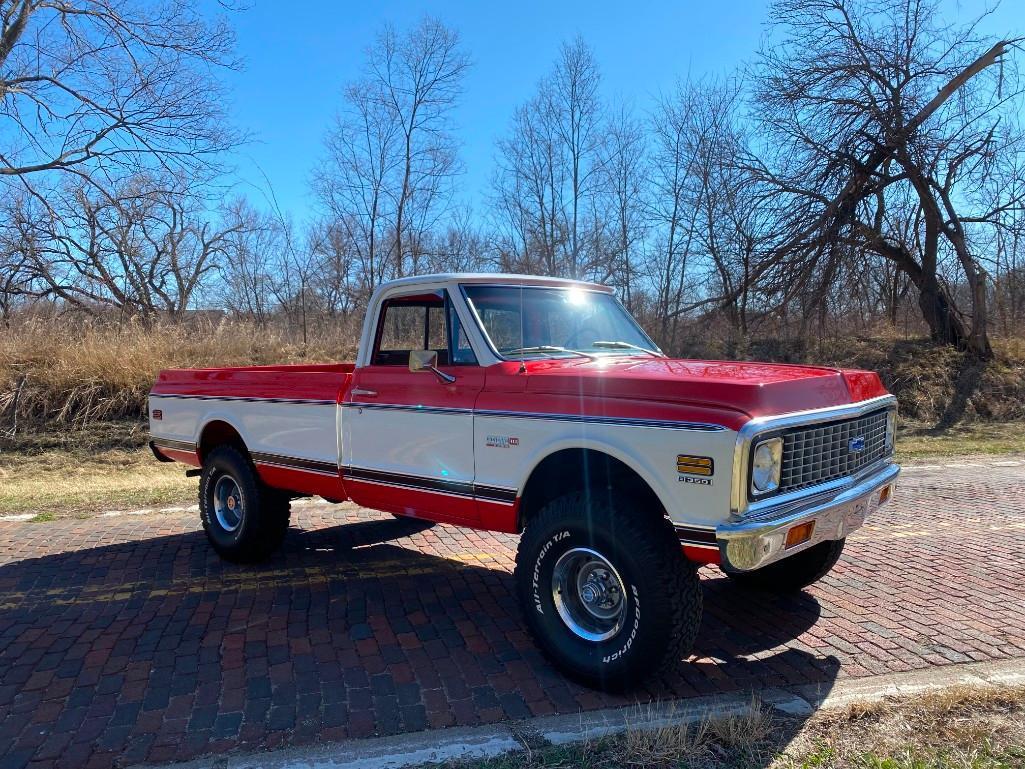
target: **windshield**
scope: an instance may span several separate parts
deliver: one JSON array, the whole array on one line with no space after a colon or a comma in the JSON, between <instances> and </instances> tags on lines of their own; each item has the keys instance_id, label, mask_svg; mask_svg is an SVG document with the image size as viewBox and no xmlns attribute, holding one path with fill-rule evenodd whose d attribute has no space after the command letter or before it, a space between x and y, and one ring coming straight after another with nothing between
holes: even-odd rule
<instances>
[{"instance_id":1,"label":"windshield","mask_svg":"<svg viewBox=\"0 0 1025 769\"><path fill-rule=\"evenodd\" d=\"M613 295L576 288L554 288L478 285L466 285L464 289L467 299L480 318L483 328L497 352L504 358L558 357L580 355L661 355L657 348Z\"/></svg>"}]
</instances>

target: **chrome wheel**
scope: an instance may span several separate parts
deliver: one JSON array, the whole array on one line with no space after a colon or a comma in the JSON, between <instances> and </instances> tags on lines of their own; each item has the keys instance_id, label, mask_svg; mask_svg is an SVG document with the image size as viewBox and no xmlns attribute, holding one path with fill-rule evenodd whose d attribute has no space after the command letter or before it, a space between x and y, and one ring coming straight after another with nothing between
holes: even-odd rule
<instances>
[{"instance_id":1,"label":"chrome wheel","mask_svg":"<svg viewBox=\"0 0 1025 769\"><path fill-rule=\"evenodd\" d=\"M238 484L231 476L223 475L216 482L213 495L213 503L215 515L219 525L227 532L233 532L238 529L242 522L245 514L243 498Z\"/></svg>"},{"instance_id":2,"label":"chrome wheel","mask_svg":"<svg viewBox=\"0 0 1025 769\"><path fill-rule=\"evenodd\" d=\"M627 604L626 592L621 578L609 561L597 551L587 548L573 548L564 553L555 564L552 576L552 593L555 605L562 620L571 631L580 638L595 642L603 641L615 635L621 627Z\"/></svg>"}]
</instances>

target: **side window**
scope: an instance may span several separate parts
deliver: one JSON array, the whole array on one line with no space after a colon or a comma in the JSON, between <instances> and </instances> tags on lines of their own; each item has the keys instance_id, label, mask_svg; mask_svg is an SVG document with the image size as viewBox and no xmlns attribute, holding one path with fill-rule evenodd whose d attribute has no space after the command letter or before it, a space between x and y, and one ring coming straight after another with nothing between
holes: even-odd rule
<instances>
[{"instance_id":1,"label":"side window","mask_svg":"<svg viewBox=\"0 0 1025 769\"><path fill-rule=\"evenodd\" d=\"M425 349L433 350L439 353L439 359L445 359L448 350L445 308L444 303L436 306L427 307L427 343Z\"/></svg>"},{"instance_id":2,"label":"side window","mask_svg":"<svg viewBox=\"0 0 1025 769\"><path fill-rule=\"evenodd\" d=\"M377 365L408 365L409 351L425 349L425 330L428 308L424 303L400 302L386 302L383 310L373 362Z\"/></svg>"},{"instance_id":3,"label":"side window","mask_svg":"<svg viewBox=\"0 0 1025 769\"><path fill-rule=\"evenodd\" d=\"M438 352L438 366L476 364L476 359L447 297L440 293L433 295L393 299L384 304L372 361L374 365L408 366L410 351L427 349Z\"/></svg>"},{"instance_id":4,"label":"side window","mask_svg":"<svg viewBox=\"0 0 1025 769\"><path fill-rule=\"evenodd\" d=\"M454 307L450 301L448 307L448 318L450 333L450 345L452 365L477 365L477 360Z\"/></svg>"}]
</instances>

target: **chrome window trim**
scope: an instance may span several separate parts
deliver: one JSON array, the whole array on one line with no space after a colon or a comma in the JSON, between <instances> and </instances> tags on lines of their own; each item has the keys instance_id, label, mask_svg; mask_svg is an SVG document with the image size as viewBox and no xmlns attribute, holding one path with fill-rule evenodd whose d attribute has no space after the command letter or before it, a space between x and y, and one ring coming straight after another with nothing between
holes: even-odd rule
<instances>
[{"instance_id":1,"label":"chrome window trim","mask_svg":"<svg viewBox=\"0 0 1025 769\"><path fill-rule=\"evenodd\" d=\"M734 468L731 498L731 513L737 517L750 511L753 515L766 507L778 505L827 491L834 487L838 488L851 482L851 477L839 479L821 485L767 498L762 502L749 502L747 490L751 449L754 443L763 433L858 417L883 408L897 409L897 398L889 394L852 404L795 412L777 416L757 417L749 421L738 431L734 454ZM881 459L880 462L892 460L892 454ZM867 470L879 467L874 465Z\"/></svg>"}]
</instances>

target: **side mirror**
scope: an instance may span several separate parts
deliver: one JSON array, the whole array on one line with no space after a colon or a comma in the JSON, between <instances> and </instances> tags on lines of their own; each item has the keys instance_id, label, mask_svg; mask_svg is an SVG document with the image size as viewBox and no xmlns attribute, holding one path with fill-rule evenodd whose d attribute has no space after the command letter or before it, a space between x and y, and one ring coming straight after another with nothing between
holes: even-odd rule
<instances>
[{"instance_id":1,"label":"side mirror","mask_svg":"<svg viewBox=\"0 0 1025 769\"><path fill-rule=\"evenodd\" d=\"M449 384L455 381L455 377L440 371L437 367L438 355L436 351L430 350L411 350L409 358L409 372L429 371L435 374L442 383Z\"/></svg>"}]
</instances>

